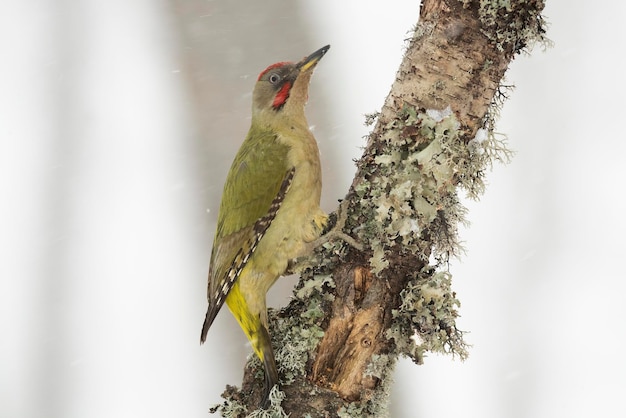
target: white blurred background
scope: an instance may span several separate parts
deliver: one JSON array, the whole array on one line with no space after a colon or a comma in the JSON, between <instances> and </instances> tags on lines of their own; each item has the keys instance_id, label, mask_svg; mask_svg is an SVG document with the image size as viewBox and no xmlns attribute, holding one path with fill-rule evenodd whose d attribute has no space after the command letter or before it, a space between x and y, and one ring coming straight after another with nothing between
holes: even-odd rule
<instances>
[{"instance_id":1,"label":"white blurred background","mask_svg":"<svg viewBox=\"0 0 626 418\"><path fill-rule=\"evenodd\" d=\"M321 149L324 168L324 208L330 212L348 188L365 134L363 114L379 110L394 78L405 42L418 16L417 1L267 2L181 0L137 1L8 0L0 13L0 417L205 417L227 383L240 384L243 362L251 350L228 312L220 314L204 347L197 344L205 309L206 274L222 184L232 158L248 127L251 91L257 73L276 60L296 60L329 42L333 46L315 73L308 113ZM509 166L496 166L489 176L489 187L481 202L468 202L471 227L462 232L468 254L450 266L462 304L459 325L473 346L467 362L431 355L421 367L402 360L397 368L391 402L392 417L623 417L626 409L621 398L626 391L624 272L623 268L626 202L624 198L626 137L621 129L626 89L622 70L624 5L617 3L549 0L545 11L554 48L515 58L506 79L517 86L503 110L498 127L517 154ZM274 305L285 304L294 279L285 279L269 294Z\"/></svg>"}]
</instances>

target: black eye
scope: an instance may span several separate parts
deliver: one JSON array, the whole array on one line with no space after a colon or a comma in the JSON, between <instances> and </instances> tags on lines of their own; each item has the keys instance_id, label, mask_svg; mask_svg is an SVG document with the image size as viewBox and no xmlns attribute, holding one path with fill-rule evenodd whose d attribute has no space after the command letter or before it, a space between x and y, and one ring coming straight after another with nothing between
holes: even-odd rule
<instances>
[{"instance_id":1,"label":"black eye","mask_svg":"<svg viewBox=\"0 0 626 418\"><path fill-rule=\"evenodd\" d=\"M273 84L277 84L281 79L280 75L276 73L271 73L269 77L269 82Z\"/></svg>"}]
</instances>

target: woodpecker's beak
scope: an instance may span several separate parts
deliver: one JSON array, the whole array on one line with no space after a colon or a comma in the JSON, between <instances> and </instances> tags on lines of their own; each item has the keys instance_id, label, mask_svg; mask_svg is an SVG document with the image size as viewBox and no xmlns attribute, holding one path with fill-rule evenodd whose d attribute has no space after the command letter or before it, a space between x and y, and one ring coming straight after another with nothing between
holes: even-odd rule
<instances>
[{"instance_id":1,"label":"woodpecker's beak","mask_svg":"<svg viewBox=\"0 0 626 418\"><path fill-rule=\"evenodd\" d=\"M304 72L313 68L329 49L331 45L326 45L308 56L304 58L296 64L296 67L300 69L300 73Z\"/></svg>"}]
</instances>

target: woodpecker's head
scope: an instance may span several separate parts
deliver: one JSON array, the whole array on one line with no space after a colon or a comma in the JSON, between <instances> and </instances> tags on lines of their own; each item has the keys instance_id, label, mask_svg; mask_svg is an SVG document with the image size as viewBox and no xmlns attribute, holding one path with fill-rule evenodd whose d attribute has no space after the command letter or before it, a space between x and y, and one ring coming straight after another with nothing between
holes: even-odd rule
<instances>
[{"instance_id":1,"label":"woodpecker's head","mask_svg":"<svg viewBox=\"0 0 626 418\"><path fill-rule=\"evenodd\" d=\"M281 62L271 65L261 72L253 92L253 118L263 112L273 116L284 115L296 116L304 113L304 106L308 98L308 86L314 67L329 49L331 45L326 45L297 63L287 62Z\"/></svg>"}]
</instances>

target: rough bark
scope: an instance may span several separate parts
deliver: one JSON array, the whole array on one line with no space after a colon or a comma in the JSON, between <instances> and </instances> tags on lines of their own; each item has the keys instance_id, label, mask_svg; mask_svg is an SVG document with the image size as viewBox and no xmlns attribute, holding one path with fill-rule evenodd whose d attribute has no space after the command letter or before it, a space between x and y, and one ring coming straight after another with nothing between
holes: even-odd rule
<instances>
[{"instance_id":1,"label":"rough bark","mask_svg":"<svg viewBox=\"0 0 626 418\"><path fill-rule=\"evenodd\" d=\"M502 77L514 56L534 41L543 41L542 1L511 1L511 5L489 4L485 1L423 0L419 20L390 93L377 119L346 200L349 204L341 230L363 246L362 250L336 239L322 246L307 262L315 267L304 270L292 302L279 312L273 312L271 332L282 379L282 411L293 417L386 416L387 382L398 354L408 356L419 364L425 351L447 352L463 357L467 355L461 332L455 326L458 302L450 284L451 275L440 267L450 254L460 251L455 229L465 213L457 198L460 189L476 198L484 189L483 175L495 159L507 159L506 152L492 132ZM247 364L242 389L228 387L221 413L231 416L245 416L259 405L263 381L259 364L254 358ZM266 416L282 416L280 408L272 406Z\"/></svg>"}]
</instances>

